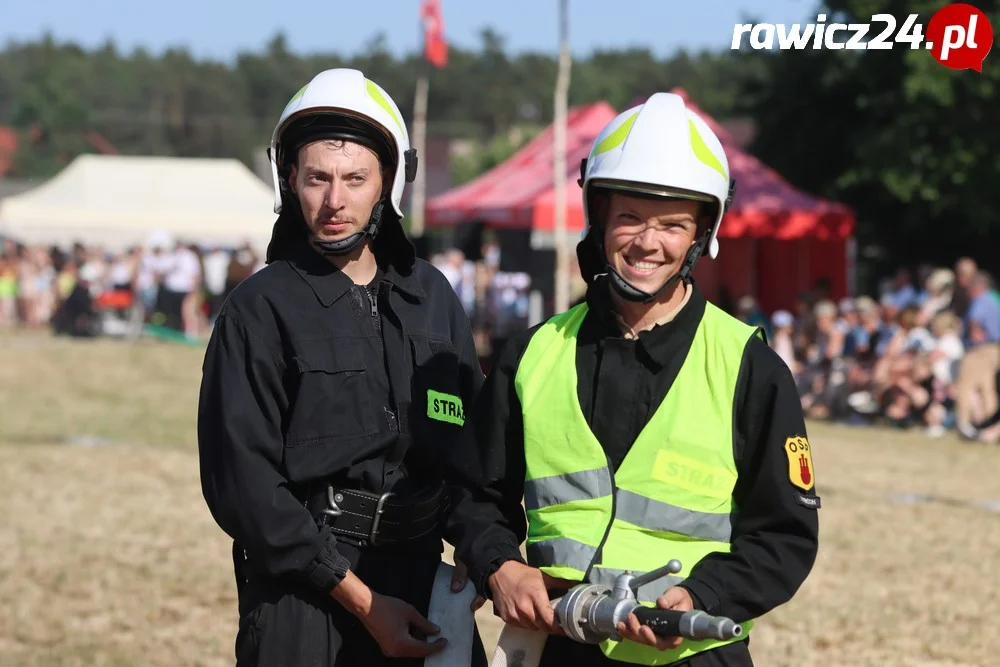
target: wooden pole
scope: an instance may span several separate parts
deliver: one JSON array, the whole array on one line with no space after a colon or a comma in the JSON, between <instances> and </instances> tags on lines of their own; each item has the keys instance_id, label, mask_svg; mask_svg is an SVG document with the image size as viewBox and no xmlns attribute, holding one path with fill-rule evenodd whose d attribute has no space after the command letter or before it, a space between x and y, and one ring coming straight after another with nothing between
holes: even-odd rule
<instances>
[{"instance_id":1,"label":"wooden pole","mask_svg":"<svg viewBox=\"0 0 1000 667\"><path fill-rule=\"evenodd\" d=\"M570 77L571 60L568 41L568 0L560 0L559 9L559 36L560 48L557 77L554 98L554 117L553 134L554 146L553 167L554 189L554 203L555 281L555 294L554 305L556 314L569 309L570 284L568 269L568 247L566 231L566 180L568 175L566 161L566 131L567 102Z\"/></svg>"},{"instance_id":2,"label":"wooden pole","mask_svg":"<svg viewBox=\"0 0 1000 667\"><path fill-rule=\"evenodd\" d=\"M417 152L417 168L413 186L413 195L411 201L411 219L410 232L412 237L418 238L423 236L426 192L426 171L427 157L425 152L428 92L428 79L426 72L422 72L417 79L414 104L413 139L413 146Z\"/></svg>"}]
</instances>

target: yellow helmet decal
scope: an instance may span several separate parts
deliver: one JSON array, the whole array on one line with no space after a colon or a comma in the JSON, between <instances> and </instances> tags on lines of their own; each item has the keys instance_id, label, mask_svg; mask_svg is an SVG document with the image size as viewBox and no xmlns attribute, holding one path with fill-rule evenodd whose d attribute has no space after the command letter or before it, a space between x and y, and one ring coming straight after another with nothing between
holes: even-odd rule
<instances>
[{"instance_id":1,"label":"yellow helmet decal","mask_svg":"<svg viewBox=\"0 0 1000 667\"><path fill-rule=\"evenodd\" d=\"M398 126L401 133L405 134L405 130L402 121L382 94L377 85L371 81L366 79L366 88L367 92L377 104L381 107L391 116Z\"/></svg>"},{"instance_id":2,"label":"yellow helmet decal","mask_svg":"<svg viewBox=\"0 0 1000 667\"><path fill-rule=\"evenodd\" d=\"M287 104L291 104L303 96L309 84L306 84L301 87L292 97Z\"/></svg>"},{"instance_id":3,"label":"yellow helmet decal","mask_svg":"<svg viewBox=\"0 0 1000 667\"><path fill-rule=\"evenodd\" d=\"M595 148L593 152L594 156L611 150L617 147L623 143L627 137L639 112L635 112L626 119L623 123L600 142Z\"/></svg>"},{"instance_id":4,"label":"yellow helmet decal","mask_svg":"<svg viewBox=\"0 0 1000 667\"><path fill-rule=\"evenodd\" d=\"M717 157L712 152L705 142L693 121L689 119L688 121L690 132L691 145L695 156L702 162L711 168L719 172L725 180L727 177L725 171Z\"/></svg>"}]
</instances>

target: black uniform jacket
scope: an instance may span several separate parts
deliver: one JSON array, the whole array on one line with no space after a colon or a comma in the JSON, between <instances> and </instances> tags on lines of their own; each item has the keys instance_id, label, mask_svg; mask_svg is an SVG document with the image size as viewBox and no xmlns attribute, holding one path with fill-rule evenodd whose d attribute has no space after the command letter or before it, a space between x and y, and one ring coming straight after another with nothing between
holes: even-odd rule
<instances>
[{"instance_id":1,"label":"black uniform jacket","mask_svg":"<svg viewBox=\"0 0 1000 667\"><path fill-rule=\"evenodd\" d=\"M732 534L732 554L711 554L694 567L684 584L700 609L741 622L759 616L790 599L811 571L818 547L818 497L791 484L785 444L788 437L807 436L799 399L790 370L765 342L755 337L746 346L739 375L734 424L734 453L740 475L733 494L739 510ZM586 420L605 451L612 466L617 469L640 432L664 398L680 368L707 304L696 285L687 304L671 322L640 333L637 340L626 340L612 314L607 284L601 279L591 285L587 298L590 309L579 331L577 351L578 397ZM522 411L513 385L518 363L536 327L510 340L491 372L470 415L463 435L480 456L475 468L464 470L467 483L455 515L462 527L457 556L469 566L472 580L482 594L489 596L488 577L507 559L523 560L518 549L526 535L526 522L521 503L525 470ZM710 652L731 654L724 664L750 664L745 641Z\"/></svg>"},{"instance_id":2,"label":"black uniform jacket","mask_svg":"<svg viewBox=\"0 0 1000 667\"><path fill-rule=\"evenodd\" d=\"M356 285L302 239L289 240L286 253L240 284L221 308L205 357L199 407L198 432L203 493L215 521L231 536L255 572L266 577L290 577L323 591L331 590L355 563L358 551L339 549L327 526L320 528L305 503L327 484L373 492L418 490L441 484L443 467L438 463L455 443L464 408L469 406L483 379L466 315L452 287L438 270L422 260L381 265L375 281L367 287ZM413 440L405 454L398 449L400 429L408 426ZM461 403L444 398L428 404L428 390L461 399ZM441 534L426 545L440 554Z\"/></svg>"}]
</instances>

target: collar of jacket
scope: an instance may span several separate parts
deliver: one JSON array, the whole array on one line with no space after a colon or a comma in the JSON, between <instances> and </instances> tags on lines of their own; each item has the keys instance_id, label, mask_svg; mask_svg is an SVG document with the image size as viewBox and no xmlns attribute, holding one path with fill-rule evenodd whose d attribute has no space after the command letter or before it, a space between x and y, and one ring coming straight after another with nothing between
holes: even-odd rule
<instances>
[{"instance_id":1,"label":"collar of jacket","mask_svg":"<svg viewBox=\"0 0 1000 667\"><path fill-rule=\"evenodd\" d=\"M659 367L664 367L677 353L678 340L692 341L704 314L707 300L693 281L691 296L687 303L670 322L656 326L649 330L640 332L635 341ZM614 339L625 340L623 332L615 317L614 305L611 295L611 288L606 277L599 277L588 288L586 298L588 307L596 317L595 333L601 340ZM686 355L686 344L683 351Z\"/></svg>"},{"instance_id":2,"label":"collar of jacket","mask_svg":"<svg viewBox=\"0 0 1000 667\"><path fill-rule=\"evenodd\" d=\"M286 260L293 269L311 288L323 305L328 307L346 294L354 284L352 280L331 262L324 257L310 245L306 239L300 238L289 244ZM394 263L379 262L382 272L382 280L388 282L396 289L405 295L417 301L423 300L426 294L412 268L404 272L399 270Z\"/></svg>"}]
</instances>

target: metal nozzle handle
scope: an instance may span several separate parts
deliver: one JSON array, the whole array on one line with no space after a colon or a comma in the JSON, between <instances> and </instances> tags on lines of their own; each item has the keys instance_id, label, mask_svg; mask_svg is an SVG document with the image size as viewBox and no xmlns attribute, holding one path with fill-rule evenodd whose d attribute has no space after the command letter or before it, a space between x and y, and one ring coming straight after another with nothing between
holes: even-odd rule
<instances>
[{"instance_id":1,"label":"metal nozzle handle","mask_svg":"<svg viewBox=\"0 0 1000 667\"><path fill-rule=\"evenodd\" d=\"M639 588L644 585L669 574L675 574L681 571L682 565L680 560L672 559L664 566L637 576L632 579L629 584L633 592L637 594Z\"/></svg>"},{"instance_id":2,"label":"metal nozzle handle","mask_svg":"<svg viewBox=\"0 0 1000 667\"><path fill-rule=\"evenodd\" d=\"M695 610L686 612L639 607L633 611L640 623L649 627L655 634L665 637L682 637L693 640L713 639L723 641L739 638L743 633L742 627L731 619L724 617L712 616L702 611Z\"/></svg>"}]
</instances>

